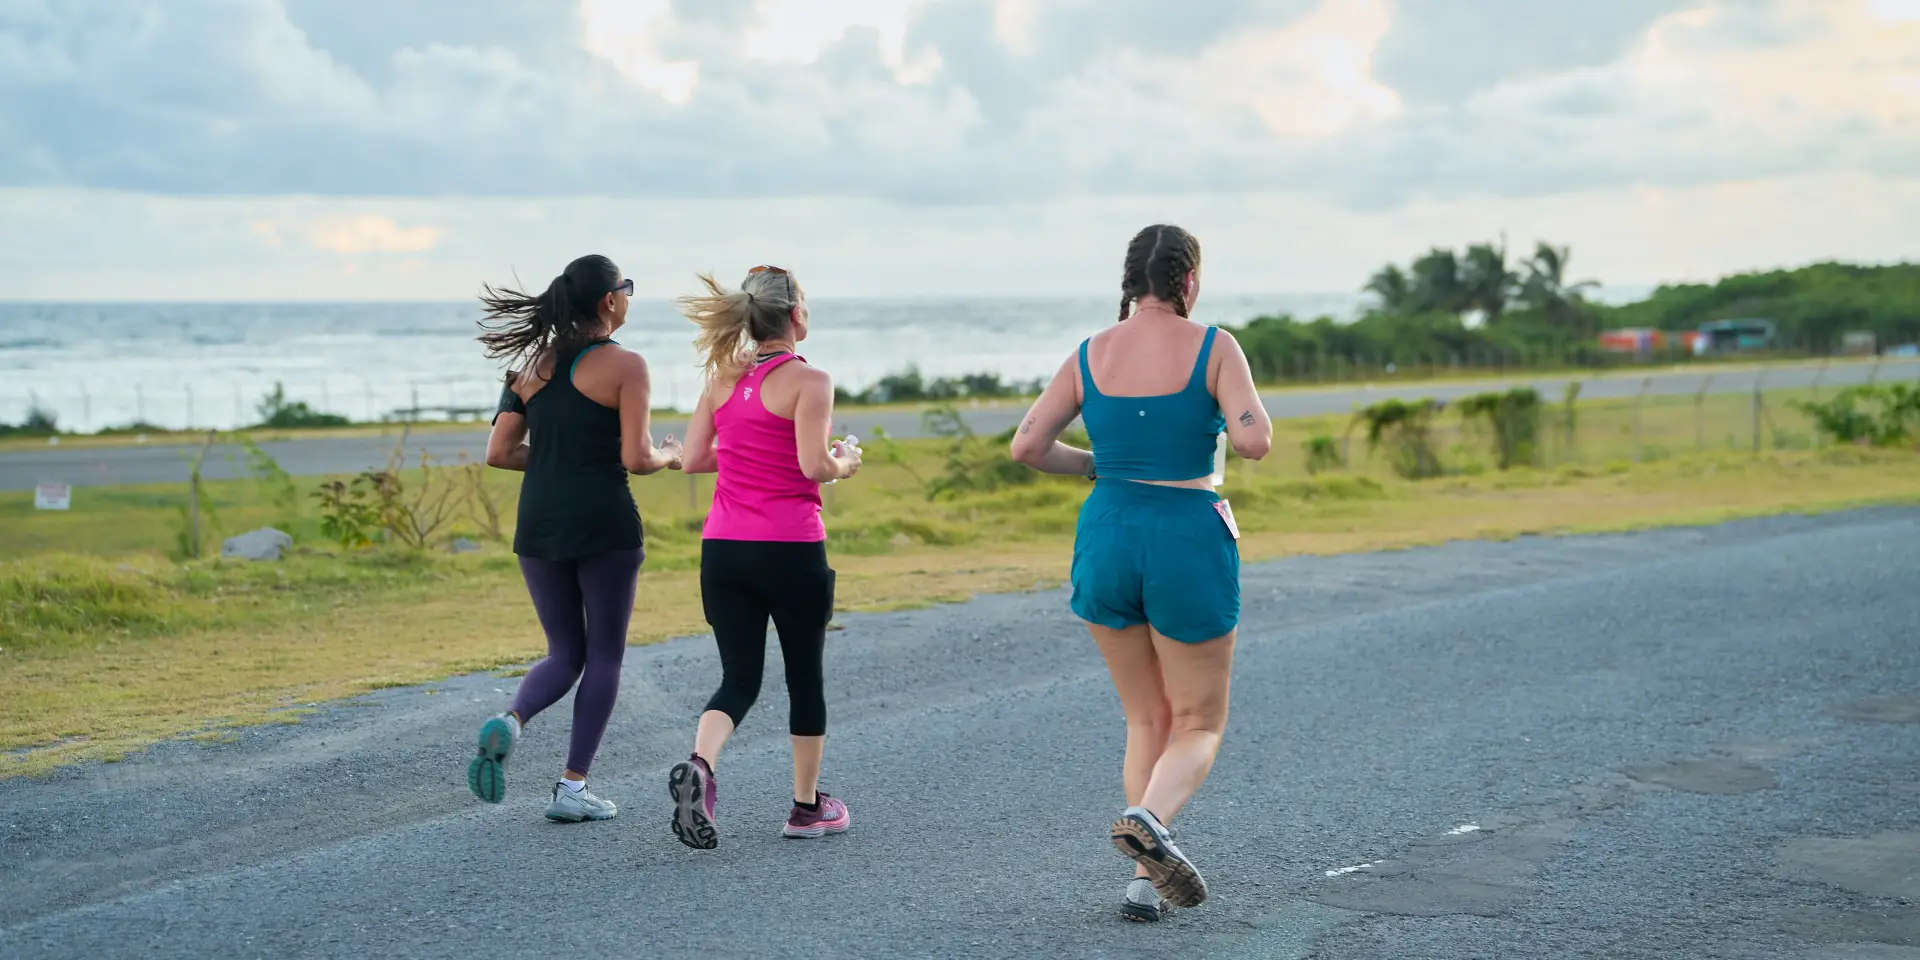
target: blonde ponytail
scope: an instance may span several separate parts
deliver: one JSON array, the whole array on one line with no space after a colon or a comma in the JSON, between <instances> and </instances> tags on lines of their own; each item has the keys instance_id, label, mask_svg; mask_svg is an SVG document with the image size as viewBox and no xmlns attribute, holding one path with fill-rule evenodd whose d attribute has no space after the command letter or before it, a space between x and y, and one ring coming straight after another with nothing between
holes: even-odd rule
<instances>
[{"instance_id":1,"label":"blonde ponytail","mask_svg":"<svg viewBox=\"0 0 1920 960\"><path fill-rule=\"evenodd\" d=\"M703 368L708 378L729 381L736 379L752 365L754 344L786 335L793 307L797 305L796 288L786 274L777 275L784 283L768 284L769 273L750 273L741 290L727 290L709 274L697 275L707 294L679 297L677 303L682 314L699 328L693 344L703 357Z\"/></svg>"}]
</instances>

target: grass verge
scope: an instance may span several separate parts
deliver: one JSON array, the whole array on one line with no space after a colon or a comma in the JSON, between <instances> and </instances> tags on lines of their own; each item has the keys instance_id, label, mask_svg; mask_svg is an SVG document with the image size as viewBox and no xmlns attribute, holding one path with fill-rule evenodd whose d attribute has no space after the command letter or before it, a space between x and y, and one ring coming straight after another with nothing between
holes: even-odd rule
<instances>
[{"instance_id":1,"label":"grass verge","mask_svg":"<svg viewBox=\"0 0 1920 960\"><path fill-rule=\"evenodd\" d=\"M0 718L0 776L38 773L84 759L116 760L154 741L172 738L217 740L239 725L297 721L301 707L358 693L526 663L545 649L511 555L495 541L476 554L341 550L314 542L310 517L291 518L302 546L280 564L172 560L158 553L179 489L120 489L69 514L35 514L18 494L0 498L0 594L0 674L10 679L10 708ZM1635 460L1622 454L1618 408L1596 405L1583 413L1577 452L1550 468L1494 472L1466 459L1467 434L1458 439L1460 470L1433 481L1403 482L1363 459L1351 469L1309 477L1286 457L1327 419L1280 424L1276 458L1257 470L1238 467L1227 489L1244 532L1242 552L1247 561L1429 545L1453 540L1632 529L1888 503L1920 503L1920 459L1911 452L1837 448L1738 452L1702 440L1699 452L1649 454L1645 439L1668 429L1691 440L1732 426L1642 411ZM906 443L901 463L869 466L855 481L834 486L829 516L841 608L852 611L888 610L1058 584L1066 575L1075 514L1087 486L1058 478L931 502L920 479L945 462L938 441ZM637 480L634 488L648 521L649 562L640 580L633 643L704 632L697 591L699 504L710 496L711 480L666 477ZM249 483L211 484L219 516L233 530L271 519L276 509ZM499 494L510 499L516 476L498 474Z\"/></svg>"}]
</instances>

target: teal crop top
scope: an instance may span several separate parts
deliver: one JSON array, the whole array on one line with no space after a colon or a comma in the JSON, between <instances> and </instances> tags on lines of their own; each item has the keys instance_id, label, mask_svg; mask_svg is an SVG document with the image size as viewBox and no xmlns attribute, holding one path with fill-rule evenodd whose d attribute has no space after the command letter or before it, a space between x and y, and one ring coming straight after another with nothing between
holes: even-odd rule
<instances>
[{"instance_id":1,"label":"teal crop top","mask_svg":"<svg viewBox=\"0 0 1920 960\"><path fill-rule=\"evenodd\" d=\"M1138 397L1107 396L1097 389L1088 364L1088 340L1079 345L1079 358L1083 396L1081 416L1092 443L1097 476L1136 480L1173 481L1197 479L1211 475L1218 436L1223 432L1226 422L1217 402L1207 389L1206 375L1210 354L1218 329L1209 327L1187 385L1177 393Z\"/></svg>"}]
</instances>

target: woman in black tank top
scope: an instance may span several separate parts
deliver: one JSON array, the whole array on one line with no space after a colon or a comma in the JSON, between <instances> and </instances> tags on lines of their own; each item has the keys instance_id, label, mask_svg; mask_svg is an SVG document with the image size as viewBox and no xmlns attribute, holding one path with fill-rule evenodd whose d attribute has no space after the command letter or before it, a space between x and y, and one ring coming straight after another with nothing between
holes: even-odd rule
<instances>
[{"instance_id":1,"label":"woman in black tank top","mask_svg":"<svg viewBox=\"0 0 1920 960\"><path fill-rule=\"evenodd\" d=\"M565 822L609 819L617 806L587 790L584 782L614 706L643 547L641 520L627 483L628 473L645 474L680 467L680 445L670 436L657 448L649 433L650 390L645 361L610 339L624 323L633 286L606 257L590 256L575 260L539 297L486 287L483 342L490 357L519 363L519 370L509 373L488 445L487 463L497 468L524 471L513 546L549 644L548 656L527 671L510 710L484 722L467 778L473 794L495 804L504 797L504 765L525 725L579 682L567 767L552 789L546 817Z\"/></svg>"}]
</instances>

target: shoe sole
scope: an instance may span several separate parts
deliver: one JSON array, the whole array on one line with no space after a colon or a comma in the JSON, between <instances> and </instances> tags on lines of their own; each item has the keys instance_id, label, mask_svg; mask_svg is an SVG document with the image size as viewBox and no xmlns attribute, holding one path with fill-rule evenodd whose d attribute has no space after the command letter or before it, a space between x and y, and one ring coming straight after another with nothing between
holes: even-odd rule
<instances>
[{"instance_id":1,"label":"shoe sole","mask_svg":"<svg viewBox=\"0 0 1920 960\"><path fill-rule=\"evenodd\" d=\"M714 822L704 812L704 786L701 778L690 761L683 761L672 767L669 776L669 793L675 804L672 826L673 833L683 844L696 849L714 849L719 844Z\"/></svg>"},{"instance_id":2,"label":"shoe sole","mask_svg":"<svg viewBox=\"0 0 1920 960\"><path fill-rule=\"evenodd\" d=\"M597 815L593 813L577 814L556 811L551 808L544 813L545 818L554 822L565 823L598 822L612 819L617 816L617 809L604 815Z\"/></svg>"},{"instance_id":3,"label":"shoe sole","mask_svg":"<svg viewBox=\"0 0 1920 960\"><path fill-rule=\"evenodd\" d=\"M1137 816L1127 815L1113 822L1110 834L1112 843L1120 852L1145 868L1154 887L1161 897L1177 907L1190 908L1201 904L1207 897L1207 886L1195 867L1183 856L1161 844L1151 827Z\"/></svg>"},{"instance_id":4,"label":"shoe sole","mask_svg":"<svg viewBox=\"0 0 1920 960\"><path fill-rule=\"evenodd\" d=\"M1164 917L1161 908L1137 903L1128 900L1123 902L1120 911L1122 918L1135 922L1158 922Z\"/></svg>"},{"instance_id":5,"label":"shoe sole","mask_svg":"<svg viewBox=\"0 0 1920 960\"><path fill-rule=\"evenodd\" d=\"M846 832L850 826L850 815L836 822L819 824L811 827L795 827L790 824L783 827L782 835L788 839L817 839L829 834L841 834Z\"/></svg>"},{"instance_id":6,"label":"shoe sole","mask_svg":"<svg viewBox=\"0 0 1920 960\"><path fill-rule=\"evenodd\" d=\"M510 755L513 743L510 729L505 721L496 717L486 721L479 731L477 756L470 762L467 774L467 780L471 793L485 802L497 804L502 802L506 787L504 764Z\"/></svg>"}]
</instances>

